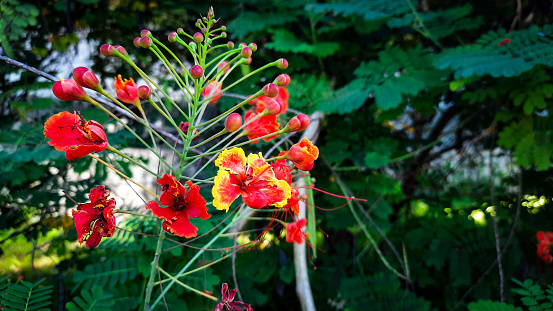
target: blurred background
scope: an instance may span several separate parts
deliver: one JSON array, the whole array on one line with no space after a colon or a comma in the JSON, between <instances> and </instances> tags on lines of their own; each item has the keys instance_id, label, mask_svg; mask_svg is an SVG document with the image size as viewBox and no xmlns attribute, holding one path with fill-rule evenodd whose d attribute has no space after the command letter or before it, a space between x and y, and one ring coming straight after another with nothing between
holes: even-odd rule
<instances>
[{"instance_id":1,"label":"blurred background","mask_svg":"<svg viewBox=\"0 0 553 311\"><path fill-rule=\"evenodd\" d=\"M196 20L212 6L221 26L226 24L229 41L258 44L252 63L233 73L234 79L281 57L288 60L290 107L307 115L317 111L326 114L316 143L322 154L311 173L316 187L337 194L368 199L368 203L352 203L334 211L317 211L315 217L322 231L315 232L317 250L309 274L317 310L490 310L492 304L500 310L516 310L502 303L501 308L489 301L503 301L516 306L529 306L531 296L545 311L552 298L538 297L513 280L529 280L543 289L552 282L551 260L544 260L536 254L537 231L553 231L552 188L553 122L548 110L553 107L553 55L552 0L451 1L447 0L285 1L238 0L212 1L54 0L0 0L0 54L61 78L69 78L75 66L91 67L108 90L113 90L113 76L136 77L132 68L120 60L101 56L99 46L106 43L124 46L140 66L170 91L175 87L164 67L146 50L133 47L132 41L142 29L149 29L155 37L172 47L166 36L180 27L193 35ZM61 192L66 191L78 202L85 202L90 188L107 182L126 208L144 212L144 205L122 180L108 174L107 169L86 157L71 162L47 144L42 128L47 118L58 111L80 110L84 117L107 125L110 144L148 159L148 155L128 132L122 131L102 112L80 102L61 102L51 95L52 82L0 60L0 278L0 284L42 281L54 287L47 309L64 310L66 304L99 284L103 292L93 294L109 301L103 310L139 310L157 239L120 232L93 251L79 246L70 210L76 206ZM257 310L301 310L295 289L292 245L279 238L277 229L259 249L238 253L235 266L243 299ZM183 279L194 287L219 296L220 284L226 281L232 289L232 262L225 261ZM170 310L211 310L214 306L210 300L175 287L166 298ZM230 93L248 96L281 73L275 67L254 76ZM165 271L176 271L197 251L178 247L162 258ZM314 204L327 210L344 205L347 201L315 192ZM117 219L128 229L148 233L153 224L137 220ZM241 101L232 96L223 96L208 113L218 113ZM127 175L144 178L122 158L112 158ZM150 107L145 108L154 123L166 127ZM188 65L192 59L182 48L174 51ZM220 256L206 251L203 264ZM222 218L216 218L199 229L206 231ZM242 243L257 236L252 233L239 236ZM251 148L268 149L272 144L263 142ZM262 221L249 224L252 228L266 226ZM504 252L498 269L498 248Z\"/></svg>"}]
</instances>

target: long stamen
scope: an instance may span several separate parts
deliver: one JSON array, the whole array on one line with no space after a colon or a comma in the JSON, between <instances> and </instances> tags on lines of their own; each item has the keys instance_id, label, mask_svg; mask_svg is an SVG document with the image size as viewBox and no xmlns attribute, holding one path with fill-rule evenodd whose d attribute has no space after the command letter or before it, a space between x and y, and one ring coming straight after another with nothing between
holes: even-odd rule
<instances>
[{"instance_id":1,"label":"long stamen","mask_svg":"<svg viewBox=\"0 0 553 311\"><path fill-rule=\"evenodd\" d=\"M294 187L297 189L302 189L302 188L306 189L310 189L318 191L326 194L329 195L340 198L366 202L368 201L365 199L361 199L353 197L347 197L334 194L330 193L314 187L306 186L301 186L299 187Z\"/></svg>"}]
</instances>

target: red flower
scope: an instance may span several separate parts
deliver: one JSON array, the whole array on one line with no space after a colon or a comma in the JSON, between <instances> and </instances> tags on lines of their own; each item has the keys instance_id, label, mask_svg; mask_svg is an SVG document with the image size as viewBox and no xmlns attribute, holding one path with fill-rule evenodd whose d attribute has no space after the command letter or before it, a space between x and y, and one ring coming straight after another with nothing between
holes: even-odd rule
<instances>
[{"instance_id":1,"label":"red flower","mask_svg":"<svg viewBox=\"0 0 553 311\"><path fill-rule=\"evenodd\" d=\"M105 186L102 185L92 189L89 195L90 203L78 204L77 209L71 211L75 220L75 224L78 236L78 241L82 244L85 240L87 248L93 248L99 245L102 237L111 237L116 227L116 220L113 214L116 203L114 198L108 199L110 191L105 189Z\"/></svg>"},{"instance_id":2,"label":"red flower","mask_svg":"<svg viewBox=\"0 0 553 311\"><path fill-rule=\"evenodd\" d=\"M302 228L305 227L307 220L305 219L301 219L297 221L292 223L287 223L286 226L286 241L290 243L297 242L295 243L302 244L303 240L308 236L303 232Z\"/></svg>"},{"instance_id":3,"label":"red flower","mask_svg":"<svg viewBox=\"0 0 553 311\"><path fill-rule=\"evenodd\" d=\"M222 300L218 303L213 311L253 311L251 305L238 301L234 301L235 296L238 289L233 289L228 291L228 284L223 282L221 291L222 293ZM227 291L229 292L227 296Z\"/></svg>"},{"instance_id":4,"label":"red flower","mask_svg":"<svg viewBox=\"0 0 553 311\"><path fill-rule=\"evenodd\" d=\"M539 231L538 233L537 231L536 237L540 243L542 243L553 244L553 232L547 232Z\"/></svg>"},{"instance_id":5,"label":"red flower","mask_svg":"<svg viewBox=\"0 0 553 311\"><path fill-rule=\"evenodd\" d=\"M188 180L186 184L189 188L187 194L185 187L172 176L166 174L156 182L162 186L163 192L159 198L160 203L166 206L165 208L160 206L157 201L152 201L147 204L146 208L151 210L155 216L164 220L163 225L164 230L172 233L178 236L189 238L197 236L197 232L198 228L190 223L190 218L200 217L203 219L211 218L207 211L205 199L199 193L199 187Z\"/></svg>"},{"instance_id":6,"label":"red flower","mask_svg":"<svg viewBox=\"0 0 553 311\"><path fill-rule=\"evenodd\" d=\"M140 100L138 96L138 87L132 78L129 80L125 79L123 80L119 74L118 77L115 77L114 85L115 87L118 99L128 104L138 105L140 104Z\"/></svg>"},{"instance_id":7,"label":"red flower","mask_svg":"<svg viewBox=\"0 0 553 311\"><path fill-rule=\"evenodd\" d=\"M251 140L276 132L279 130L280 125L277 121L277 115L267 115L259 118L247 125L244 129L244 134L247 135L249 140ZM257 116L259 114L253 113L251 110L246 113L245 117L246 123ZM269 141L279 136L277 133L276 135L262 139L265 141ZM259 142L259 140L251 143L255 144Z\"/></svg>"},{"instance_id":8,"label":"red flower","mask_svg":"<svg viewBox=\"0 0 553 311\"><path fill-rule=\"evenodd\" d=\"M231 148L233 149L223 151L216 160L215 164L219 169L212 192L214 198L213 205L220 210L228 210L233 201L241 195L246 205L254 209L258 209L268 206L282 207L286 205L291 193L291 189L287 182L276 178L273 170L269 164L262 158L261 154L250 154L246 159L244 151L240 148Z\"/></svg>"},{"instance_id":9,"label":"red flower","mask_svg":"<svg viewBox=\"0 0 553 311\"><path fill-rule=\"evenodd\" d=\"M210 98L209 104L213 106L222 95L222 93L218 93L222 91L222 83L213 81L206 86L202 92L204 99L206 98Z\"/></svg>"},{"instance_id":10,"label":"red flower","mask_svg":"<svg viewBox=\"0 0 553 311\"><path fill-rule=\"evenodd\" d=\"M539 257L547 263L549 263L549 264L553 262L553 256L551 256L550 251L550 245L545 243L539 243L537 249L537 253L538 257Z\"/></svg>"},{"instance_id":11,"label":"red flower","mask_svg":"<svg viewBox=\"0 0 553 311\"><path fill-rule=\"evenodd\" d=\"M59 81L55 82L54 86L53 86L52 90L55 96L61 100L68 101L77 100L81 100L87 95L83 88L74 81L69 79L62 79Z\"/></svg>"},{"instance_id":12,"label":"red flower","mask_svg":"<svg viewBox=\"0 0 553 311\"><path fill-rule=\"evenodd\" d=\"M291 196L289 200L288 201L287 205L284 206L283 209L287 209L290 208L293 213L297 216L299 215L299 193L297 189L293 188L292 188L291 192Z\"/></svg>"},{"instance_id":13,"label":"red flower","mask_svg":"<svg viewBox=\"0 0 553 311\"><path fill-rule=\"evenodd\" d=\"M504 39L499 42L497 47L501 47L501 46L509 44L511 40L509 39Z\"/></svg>"},{"instance_id":14,"label":"red flower","mask_svg":"<svg viewBox=\"0 0 553 311\"><path fill-rule=\"evenodd\" d=\"M279 89L278 95L274 98L271 98L263 95L256 98L250 101L249 104L257 106L255 110L257 114L262 113L265 109L271 100L276 100L281 106L281 110L279 114L284 114L288 108L289 104L288 105L289 94L286 88L281 86Z\"/></svg>"},{"instance_id":15,"label":"red flower","mask_svg":"<svg viewBox=\"0 0 553 311\"><path fill-rule=\"evenodd\" d=\"M286 154L286 158L292 162L299 170L308 171L312 169L314 165L314 161L318 158L319 152L318 148L311 143L307 138L303 138L300 142L292 146Z\"/></svg>"},{"instance_id":16,"label":"red flower","mask_svg":"<svg viewBox=\"0 0 553 311\"><path fill-rule=\"evenodd\" d=\"M94 120L87 121L76 113L62 112L54 115L47 120L44 127L44 135L52 140L47 142L57 150L66 152L66 158L71 161L89 154L93 152L101 152L108 146L107 139L103 126Z\"/></svg>"},{"instance_id":17,"label":"red flower","mask_svg":"<svg viewBox=\"0 0 553 311\"><path fill-rule=\"evenodd\" d=\"M282 159L275 161L271 166L275 173L275 177L280 180L286 181L291 187L292 183L292 175L290 169L286 164L286 160ZM291 188L291 196L288 200L286 205L282 209L286 209L290 208L293 213L297 216L299 212L299 192L295 188ZM286 152L282 151L280 155L282 155Z\"/></svg>"}]
</instances>

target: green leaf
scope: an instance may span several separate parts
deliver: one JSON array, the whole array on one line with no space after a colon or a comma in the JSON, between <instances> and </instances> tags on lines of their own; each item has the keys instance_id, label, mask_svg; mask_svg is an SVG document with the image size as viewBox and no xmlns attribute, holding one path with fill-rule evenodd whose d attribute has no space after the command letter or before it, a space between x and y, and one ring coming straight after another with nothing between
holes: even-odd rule
<instances>
[{"instance_id":1,"label":"green leaf","mask_svg":"<svg viewBox=\"0 0 553 311\"><path fill-rule=\"evenodd\" d=\"M365 157L365 163L368 167L372 169L376 169L386 165L388 164L390 159L388 156L384 155L374 152L368 152Z\"/></svg>"}]
</instances>

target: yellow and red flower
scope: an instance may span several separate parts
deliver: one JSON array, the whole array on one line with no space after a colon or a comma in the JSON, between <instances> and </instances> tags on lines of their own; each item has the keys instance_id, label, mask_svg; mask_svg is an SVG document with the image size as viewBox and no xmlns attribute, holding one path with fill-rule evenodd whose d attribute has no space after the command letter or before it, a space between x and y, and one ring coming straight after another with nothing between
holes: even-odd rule
<instances>
[{"instance_id":1,"label":"yellow and red flower","mask_svg":"<svg viewBox=\"0 0 553 311\"><path fill-rule=\"evenodd\" d=\"M305 227L307 220L304 218L295 222L286 224L286 241L290 243L294 242L298 244L302 244L303 240L307 238L307 234L303 232L302 228Z\"/></svg>"},{"instance_id":2,"label":"yellow and red flower","mask_svg":"<svg viewBox=\"0 0 553 311\"><path fill-rule=\"evenodd\" d=\"M218 93L222 91L222 83L220 82L213 81L206 86L202 92L202 96L205 98L211 98L209 102L210 105L214 105L217 101L222 95L222 93Z\"/></svg>"},{"instance_id":3,"label":"yellow and red flower","mask_svg":"<svg viewBox=\"0 0 553 311\"><path fill-rule=\"evenodd\" d=\"M138 87L132 78L122 80L121 74L117 76L119 77L115 77L114 85L115 87L118 99L128 104L138 105L140 104L140 100L138 96Z\"/></svg>"},{"instance_id":4,"label":"yellow and red flower","mask_svg":"<svg viewBox=\"0 0 553 311\"><path fill-rule=\"evenodd\" d=\"M61 112L50 117L46 122L44 128L44 135L52 140L47 142L57 150L66 152L66 158L71 161L89 154L93 152L101 152L108 146L107 139L103 126L94 120L87 121L75 111L73 114L69 112Z\"/></svg>"},{"instance_id":5,"label":"yellow and red flower","mask_svg":"<svg viewBox=\"0 0 553 311\"><path fill-rule=\"evenodd\" d=\"M152 211L155 216L164 220L163 225L163 229L178 236L189 238L197 236L197 232L198 228L190 223L190 218L195 218L200 217L203 219L211 218L207 211L205 199L199 193L199 187L188 180L186 184L189 188L187 193L185 188L181 183L177 181L175 177L166 174L156 182L162 187L163 192L159 199L160 203L167 207L161 207L157 201L152 201L147 204L146 208Z\"/></svg>"},{"instance_id":6,"label":"yellow and red flower","mask_svg":"<svg viewBox=\"0 0 553 311\"><path fill-rule=\"evenodd\" d=\"M275 172L275 176L277 179L286 181L290 185L291 189L291 196L288 200L287 204L282 209L290 209L297 216L299 212L299 193L296 189L292 187L292 176L290 168L286 164L286 160L280 159L271 164L271 166ZM279 155L283 155L284 151Z\"/></svg>"},{"instance_id":7,"label":"yellow and red flower","mask_svg":"<svg viewBox=\"0 0 553 311\"><path fill-rule=\"evenodd\" d=\"M286 88L281 86L279 89L278 95L274 98L271 98L263 95L256 98L250 101L249 104L256 105L255 112L258 114L263 112L271 100L275 100L281 105L281 110L279 114L283 114L287 111L289 104L288 105L289 94Z\"/></svg>"},{"instance_id":8,"label":"yellow and red flower","mask_svg":"<svg viewBox=\"0 0 553 311\"><path fill-rule=\"evenodd\" d=\"M224 150L216 159L215 164L219 169L212 192L214 198L213 205L218 209L227 211L232 203L241 195L246 205L255 209L259 209L267 206L282 207L286 205L291 195L291 189L289 185L286 181L277 179L272 167L266 162L260 154L250 154L246 159L244 151L240 148L233 148L228 150Z\"/></svg>"},{"instance_id":9,"label":"yellow and red flower","mask_svg":"<svg viewBox=\"0 0 553 311\"><path fill-rule=\"evenodd\" d=\"M72 214L75 220L75 224L78 236L78 240L81 244L86 241L86 246L89 248L93 248L99 245L102 237L111 237L113 234L116 227L116 220L113 211L115 208L116 203L114 198L108 199L110 191L105 189L105 186L102 185L92 189L89 195L90 203L78 204L77 209L72 210Z\"/></svg>"},{"instance_id":10,"label":"yellow and red flower","mask_svg":"<svg viewBox=\"0 0 553 311\"><path fill-rule=\"evenodd\" d=\"M244 129L244 135L247 135L249 140L251 140L279 131L280 124L277 121L277 115L267 115L259 118L248 124ZM255 113L250 110L246 113L245 118L247 124L251 119L256 118L258 114ZM276 135L264 138L263 140L267 142L279 136L277 133ZM255 144L259 142L258 140L251 143Z\"/></svg>"},{"instance_id":11,"label":"yellow and red flower","mask_svg":"<svg viewBox=\"0 0 553 311\"><path fill-rule=\"evenodd\" d=\"M287 159L291 161L299 170L308 171L312 169L314 165L314 161L318 158L319 152L318 148L312 144L313 143L306 138L303 138L300 142L292 146L289 151L285 155Z\"/></svg>"}]
</instances>

